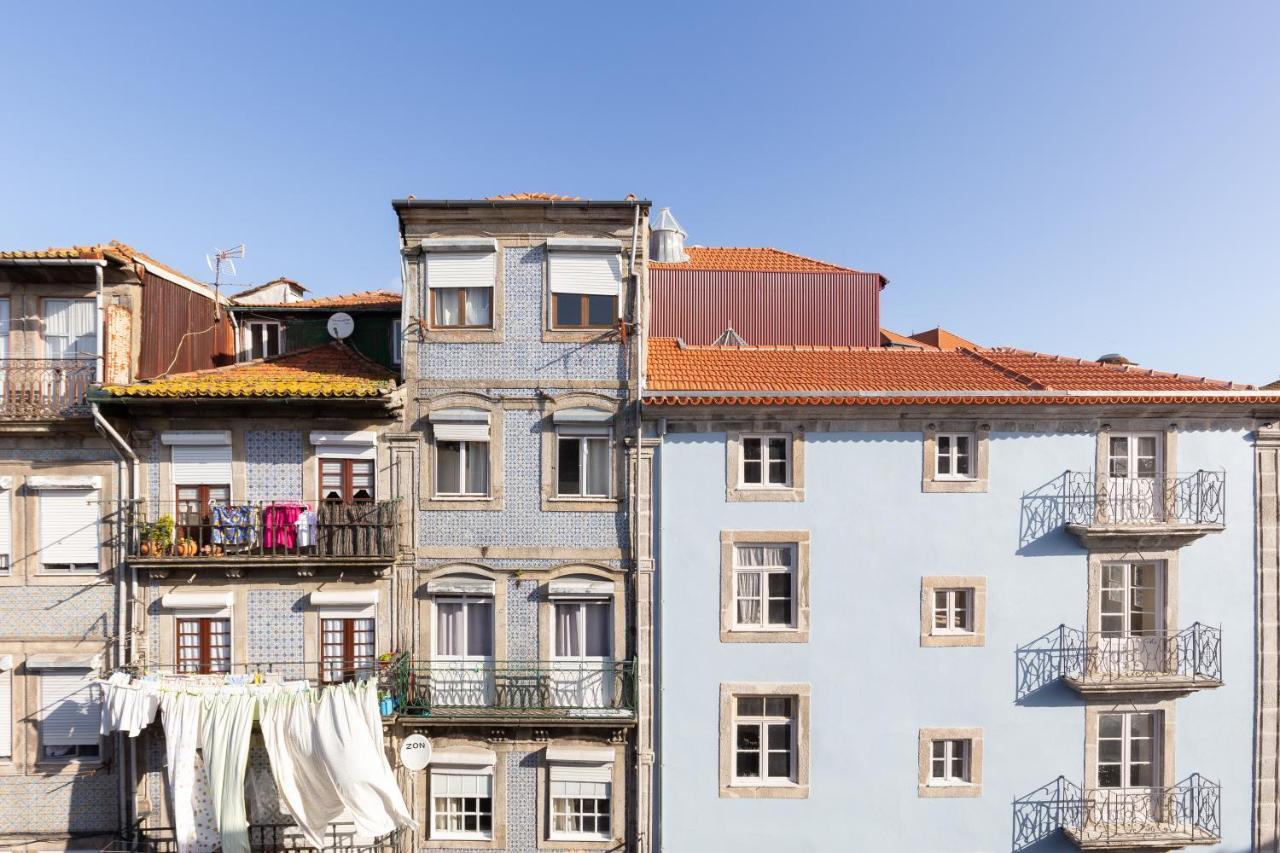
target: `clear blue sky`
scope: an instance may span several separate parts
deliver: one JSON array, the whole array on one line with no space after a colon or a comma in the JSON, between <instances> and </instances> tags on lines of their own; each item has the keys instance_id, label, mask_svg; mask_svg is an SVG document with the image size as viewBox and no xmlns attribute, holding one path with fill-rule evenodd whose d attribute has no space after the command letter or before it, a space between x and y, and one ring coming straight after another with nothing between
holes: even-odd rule
<instances>
[{"instance_id":1,"label":"clear blue sky","mask_svg":"<svg viewBox=\"0 0 1280 853\"><path fill-rule=\"evenodd\" d=\"M976 2L801 4L452 4L18 3L6 8L0 76L6 119L0 142L0 247L17 248L122 239L194 275L205 275L204 253L242 241L250 246L239 283L290 275L320 293L387 287L399 281L392 197L471 197L526 190L615 199L632 192L673 208L695 243L778 247L885 274L884 325L907 333L941 324L975 340L1089 357L1116 350L1150 367L1265 382L1280 375L1275 330L1280 311L1280 3Z\"/></svg>"}]
</instances>

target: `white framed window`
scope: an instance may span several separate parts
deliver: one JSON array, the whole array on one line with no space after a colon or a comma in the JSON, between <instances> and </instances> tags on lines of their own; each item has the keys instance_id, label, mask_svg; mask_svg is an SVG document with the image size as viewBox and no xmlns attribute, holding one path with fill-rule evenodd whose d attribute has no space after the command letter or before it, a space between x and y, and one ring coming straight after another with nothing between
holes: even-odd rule
<instances>
[{"instance_id":1,"label":"white framed window","mask_svg":"<svg viewBox=\"0 0 1280 853\"><path fill-rule=\"evenodd\" d=\"M280 322L267 320L250 320L244 324L245 344L244 348L249 360L274 357L280 355L285 351L284 342L284 327Z\"/></svg>"},{"instance_id":2,"label":"white framed window","mask_svg":"<svg viewBox=\"0 0 1280 853\"><path fill-rule=\"evenodd\" d=\"M96 301L92 299L43 299L42 306L46 357L52 359L77 358L92 358L97 356L97 318Z\"/></svg>"},{"instance_id":3,"label":"white framed window","mask_svg":"<svg viewBox=\"0 0 1280 853\"><path fill-rule=\"evenodd\" d=\"M972 739L938 739L931 742L931 751L929 785L939 785L971 784Z\"/></svg>"},{"instance_id":4,"label":"white framed window","mask_svg":"<svg viewBox=\"0 0 1280 853\"><path fill-rule=\"evenodd\" d=\"M599 660L612 658L612 600L558 600L553 602L555 626L555 658L563 660Z\"/></svg>"},{"instance_id":5,"label":"white framed window","mask_svg":"<svg viewBox=\"0 0 1280 853\"><path fill-rule=\"evenodd\" d=\"M971 588L934 588L933 593L933 634L967 634L974 632L974 612L975 590Z\"/></svg>"},{"instance_id":6,"label":"white framed window","mask_svg":"<svg viewBox=\"0 0 1280 853\"><path fill-rule=\"evenodd\" d=\"M939 480L970 480L975 479L973 459L974 436L970 433L939 433L936 437L936 463L935 478Z\"/></svg>"},{"instance_id":7,"label":"white framed window","mask_svg":"<svg viewBox=\"0 0 1280 853\"><path fill-rule=\"evenodd\" d=\"M1160 742L1161 712L1155 710L1098 714L1097 743L1097 788L1131 788L1154 787L1160 777L1158 761Z\"/></svg>"},{"instance_id":8,"label":"white framed window","mask_svg":"<svg viewBox=\"0 0 1280 853\"><path fill-rule=\"evenodd\" d=\"M550 813L549 840L607 841L613 837L612 795L614 751L607 748L577 749L562 747L548 747L547 752Z\"/></svg>"},{"instance_id":9,"label":"white framed window","mask_svg":"<svg viewBox=\"0 0 1280 853\"><path fill-rule=\"evenodd\" d=\"M100 690L96 683L97 674L95 670L79 668L41 669L39 681L40 701L40 729L41 759L54 761L73 760L96 760L100 758L99 722L101 701Z\"/></svg>"},{"instance_id":10,"label":"white framed window","mask_svg":"<svg viewBox=\"0 0 1280 853\"><path fill-rule=\"evenodd\" d=\"M556 427L557 457L556 484L558 497L583 497L606 498L611 494L612 445L609 427L565 425Z\"/></svg>"},{"instance_id":11,"label":"white framed window","mask_svg":"<svg viewBox=\"0 0 1280 853\"><path fill-rule=\"evenodd\" d=\"M733 710L733 779L735 783L752 785L791 784L796 783L796 697L771 695L759 696L742 695L734 697Z\"/></svg>"},{"instance_id":12,"label":"white framed window","mask_svg":"<svg viewBox=\"0 0 1280 853\"><path fill-rule=\"evenodd\" d=\"M40 548L39 557L42 572L53 574L97 574L100 570L100 522L99 493L97 489L73 488L43 488L39 490L38 503Z\"/></svg>"},{"instance_id":13,"label":"white framed window","mask_svg":"<svg viewBox=\"0 0 1280 853\"><path fill-rule=\"evenodd\" d=\"M13 727L12 690L12 677L13 659L12 655L0 655L0 762L12 760Z\"/></svg>"},{"instance_id":14,"label":"white framed window","mask_svg":"<svg viewBox=\"0 0 1280 853\"><path fill-rule=\"evenodd\" d=\"M392 363L399 366L402 362L403 338L403 329L402 322L399 318L392 320L391 329L391 348L390 353Z\"/></svg>"},{"instance_id":15,"label":"white framed window","mask_svg":"<svg viewBox=\"0 0 1280 853\"><path fill-rule=\"evenodd\" d=\"M738 544L734 548L733 588L734 592L734 627L755 630L788 629L796 627L795 612L795 544L756 544Z\"/></svg>"},{"instance_id":16,"label":"white framed window","mask_svg":"<svg viewBox=\"0 0 1280 853\"><path fill-rule=\"evenodd\" d=\"M741 463L738 482L742 488L785 488L791 486L791 437L787 435L744 435L740 438L741 448Z\"/></svg>"},{"instance_id":17,"label":"white framed window","mask_svg":"<svg viewBox=\"0 0 1280 853\"><path fill-rule=\"evenodd\" d=\"M433 757L430 778L430 838L445 840L488 840L493 838L494 790L493 765L479 766L445 763L438 754Z\"/></svg>"},{"instance_id":18,"label":"white framed window","mask_svg":"<svg viewBox=\"0 0 1280 853\"><path fill-rule=\"evenodd\" d=\"M457 409L434 412L428 417L432 423L435 461L434 487L436 496L473 498L488 497L490 489L490 436L489 413L482 410Z\"/></svg>"},{"instance_id":19,"label":"white framed window","mask_svg":"<svg viewBox=\"0 0 1280 853\"><path fill-rule=\"evenodd\" d=\"M492 595L478 596L436 598L436 633L435 656L446 659L465 659L492 660L494 653L494 600Z\"/></svg>"},{"instance_id":20,"label":"white framed window","mask_svg":"<svg viewBox=\"0 0 1280 853\"><path fill-rule=\"evenodd\" d=\"M1108 441L1108 474L1113 479L1154 479L1159 475L1161 467L1161 435L1154 433L1111 434Z\"/></svg>"}]
</instances>

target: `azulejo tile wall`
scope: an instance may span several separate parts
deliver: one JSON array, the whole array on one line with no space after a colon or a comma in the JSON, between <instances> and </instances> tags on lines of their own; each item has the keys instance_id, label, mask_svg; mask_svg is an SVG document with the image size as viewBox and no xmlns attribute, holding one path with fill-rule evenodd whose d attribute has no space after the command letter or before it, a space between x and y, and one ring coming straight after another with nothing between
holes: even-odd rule
<instances>
[{"instance_id":1,"label":"azulejo tile wall","mask_svg":"<svg viewBox=\"0 0 1280 853\"><path fill-rule=\"evenodd\" d=\"M537 608L540 590L540 584L532 578L508 578L507 613L508 657L512 660L522 660L533 661L539 660L538 649L538 612Z\"/></svg>"},{"instance_id":2,"label":"azulejo tile wall","mask_svg":"<svg viewBox=\"0 0 1280 853\"><path fill-rule=\"evenodd\" d=\"M52 637L83 639L112 636L115 631L115 590L109 583L83 586L36 586L7 588L0 598L0 635Z\"/></svg>"},{"instance_id":3,"label":"azulejo tile wall","mask_svg":"<svg viewBox=\"0 0 1280 853\"><path fill-rule=\"evenodd\" d=\"M292 589L277 590L248 590L247 608L249 617L246 634L248 661L256 663L290 662L298 667L299 672L283 671L285 677L301 677L304 652L304 617L306 594Z\"/></svg>"},{"instance_id":4,"label":"azulejo tile wall","mask_svg":"<svg viewBox=\"0 0 1280 853\"><path fill-rule=\"evenodd\" d=\"M508 853L537 853L537 773L540 751L513 750L507 754L505 768L507 783L507 806L506 823L507 843L504 849ZM492 848L451 849L450 853L493 853ZM501 820L503 816L495 815L495 820Z\"/></svg>"},{"instance_id":5,"label":"azulejo tile wall","mask_svg":"<svg viewBox=\"0 0 1280 853\"><path fill-rule=\"evenodd\" d=\"M118 796L116 775L106 771L96 774L67 777L22 776L0 777L0 832L112 832L118 828Z\"/></svg>"},{"instance_id":6,"label":"azulejo tile wall","mask_svg":"<svg viewBox=\"0 0 1280 853\"><path fill-rule=\"evenodd\" d=\"M303 500L303 488L304 436L302 430L248 430L245 434L247 500L254 501L287 500Z\"/></svg>"},{"instance_id":7,"label":"azulejo tile wall","mask_svg":"<svg viewBox=\"0 0 1280 853\"><path fill-rule=\"evenodd\" d=\"M420 545L451 545L474 546L497 545L575 548L625 548L628 535L625 514L604 512L543 512L541 508L541 416L537 411L509 410L504 413L504 509L500 511L424 511L420 513L419 540Z\"/></svg>"}]
</instances>

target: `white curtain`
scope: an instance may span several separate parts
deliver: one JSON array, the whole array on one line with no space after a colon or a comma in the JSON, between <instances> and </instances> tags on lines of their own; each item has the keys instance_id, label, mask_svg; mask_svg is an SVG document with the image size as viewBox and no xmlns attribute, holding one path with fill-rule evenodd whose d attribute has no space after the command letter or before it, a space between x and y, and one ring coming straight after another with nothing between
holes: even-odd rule
<instances>
[{"instance_id":1,"label":"white curtain","mask_svg":"<svg viewBox=\"0 0 1280 853\"><path fill-rule=\"evenodd\" d=\"M466 320L468 325L488 325L490 321L490 304L491 288L467 288L466 293Z\"/></svg>"},{"instance_id":2,"label":"white curtain","mask_svg":"<svg viewBox=\"0 0 1280 853\"><path fill-rule=\"evenodd\" d=\"M591 438L583 440L586 446L586 481L584 493L590 495L607 496L609 492L609 471L610 465L609 442L608 438Z\"/></svg>"},{"instance_id":3,"label":"white curtain","mask_svg":"<svg viewBox=\"0 0 1280 853\"><path fill-rule=\"evenodd\" d=\"M556 655L560 657L581 657L582 649L581 637L579 631L579 611L583 605L576 603L566 603L558 602L555 606Z\"/></svg>"},{"instance_id":4,"label":"white curtain","mask_svg":"<svg viewBox=\"0 0 1280 853\"><path fill-rule=\"evenodd\" d=\"M463 654L464 637L463 633L464 621L463 604L459 602L440 602L437 606L437 623L436 654L443 656L457 656Z\"/></svg>"},{"instance_id":5,"label":"white curtain","mask_svg":"<svg viewBox=\"0 0 1280 853\"><path fill-rule=\"evenodd\" d=\"M591 657L607 658L611 657L611 635L610 604L606 602L590 602L583 605L584 611L586 656Z\"/></svg>"},{"instance_id":6,"label":"white curtain","mask_svg":"<svg viewBox=\"0 0 1280 853\"><path fill-rule=\"evenodd\" d=\"M784 545L753 545L751 546L738 546L737 551L738 565L745 567L791 567L792 546Z\"/></svg>"},{"instance_id":7,"label":"white curtain","mask_svg":"<svg viewBox=\"0 0 1280 853\"><path fill-rule=\"evenodd\" d=\"M741 572L736 575L737 620L740 625L757 625L761 623L761 586L762 574L758 572Z\"/></svg>"},{"instance_id":8,"label":"white curtain","mask_svg":"<svg viewBox=\"0 0 1280 853\"><path fill-rule=\"evenodd\" d=\"M466 655L476 657L492 657L494 648L493 637L493 604L491 600L466 602L467 614L467 642Z\"/></svg>"},{"instance_id":9,"label":"white curtain","mask_svg":"<svg viewBox=\"0 0 1280 853\"><path fill-rule=\"evenodd\" d=\"M488 494L488 444L483 442L467 442L466 455L467 466L466 475L466 494Z\"/></svg>"},{"instance_id":10,"label":"white curtain","mask_svg":"<svg viewBox=\"0 0 1280 853\"><path fill-rule=\"evenodd\" d=\"M434 290L436 300L435 307L435 325L448 326L458 325L460 321L458 314L458 293L456 289L450 288Z\"/></svg>"}]
</instances>

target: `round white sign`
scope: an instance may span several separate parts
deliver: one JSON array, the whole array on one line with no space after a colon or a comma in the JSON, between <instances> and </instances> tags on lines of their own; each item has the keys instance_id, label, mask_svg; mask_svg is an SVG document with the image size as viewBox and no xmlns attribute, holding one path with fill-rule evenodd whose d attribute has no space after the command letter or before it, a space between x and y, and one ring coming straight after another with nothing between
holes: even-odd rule
<instances>
[{"instance_id":1,"label":"round white sign","mask_svg":"<svg viewBox=\"0 0 1280 853\"><path fill-rule=\"evenodd\" d=\"M418 771L427 767L431 759L432 749L430 741L422 734L413 734L403 740L400 750L401 765L412 771Z\"/></svg>"},{"instance_id":2,"label":"round white sign","mask_svg":"<svg viewBox=\"0 0 1280 853\"><path fill-rule=\"evenodd\" d=\"M332 338L341 340L347 338L352 332L354 328L354 321L350 314L343 312L337 312L330 317L327 326L328 331Z\"/></svg>"}]
</instances>

